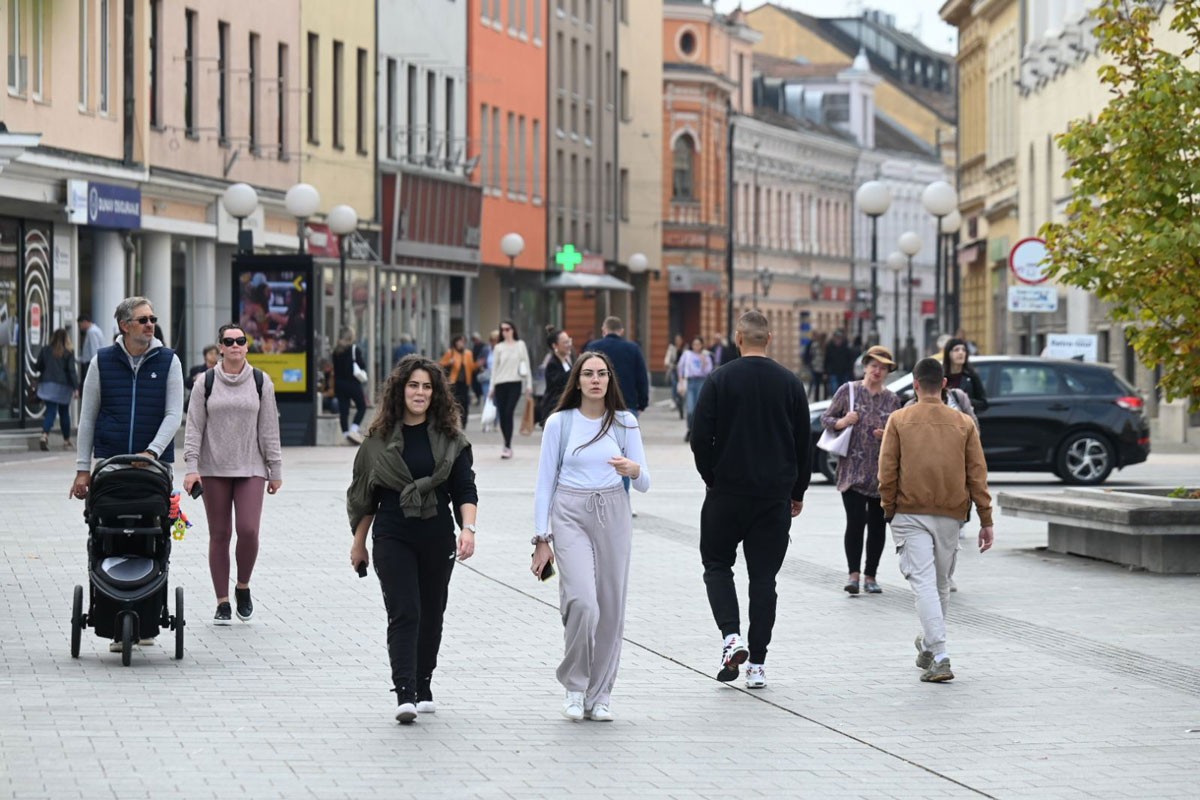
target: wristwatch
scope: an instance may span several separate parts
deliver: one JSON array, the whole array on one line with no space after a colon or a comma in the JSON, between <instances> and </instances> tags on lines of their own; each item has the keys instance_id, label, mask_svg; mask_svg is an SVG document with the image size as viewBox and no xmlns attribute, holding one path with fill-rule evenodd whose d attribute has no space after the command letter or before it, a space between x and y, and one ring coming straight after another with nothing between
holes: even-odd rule
<instances>
[{"instance_id":1,"label":"wristwatch","mask_svg":"<svg viewBox=\"0 0 1200 800\"><path fill-rule=\"evenodd\" d=\"M477 528L475 524L471 523L472 524L466 524L462 526L463 530L469 530L473 534L477 534Z\"/></svg>"}]
</instances>

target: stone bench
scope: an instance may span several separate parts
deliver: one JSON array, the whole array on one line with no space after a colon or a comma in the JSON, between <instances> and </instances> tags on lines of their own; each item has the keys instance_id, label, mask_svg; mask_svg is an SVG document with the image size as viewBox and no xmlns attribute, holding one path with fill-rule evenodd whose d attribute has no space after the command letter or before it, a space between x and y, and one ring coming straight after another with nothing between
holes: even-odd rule
<instances>
[{"instance_id":1,"label":"stone bench","mask_svg":"<svg viewBox=\"0 0 1200 800\"><path fill-rule=\"evenodd\" d=\"M1074 488L1047 494L1021 494L1001 492L996 500L1006 516L1042 520L1049 522L1048 549L1054 552L1078 555L1140 568L1157 573L1200 573L1200 500L1175 499L1167 496L1171 489L1119 490Z\"/></svg>"}]
</instances>

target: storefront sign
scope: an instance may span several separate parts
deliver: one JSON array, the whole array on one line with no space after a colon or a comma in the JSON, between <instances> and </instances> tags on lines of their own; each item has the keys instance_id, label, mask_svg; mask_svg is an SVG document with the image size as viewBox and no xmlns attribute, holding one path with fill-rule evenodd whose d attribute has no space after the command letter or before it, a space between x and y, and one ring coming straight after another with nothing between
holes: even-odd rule
<instances>
[{"instance_id":1,"label":"storefront sign","mask_svg":"<svg viewBox=\"0 0 1200 800\"><path fill-rule=\"evenodd\" d=\"M1088 362L1097 362L1098 337L1093 334L1074 335L1070 334L1047 334L1045 351L1041 355L1049 357L1067 359L1081 359Z\"/></svg>"},{"instance_id":2,"label":"storefront sign","mask_svg":"<svg viewBox=\"0 0 1200 800\"><path fill-rule=\"evenodd\" d=\"M139 229L141 224L141 194L139 189L110 184L68 179L67 198L68 221L74 224L120 229Z\"/></svg>"}]
</instances>

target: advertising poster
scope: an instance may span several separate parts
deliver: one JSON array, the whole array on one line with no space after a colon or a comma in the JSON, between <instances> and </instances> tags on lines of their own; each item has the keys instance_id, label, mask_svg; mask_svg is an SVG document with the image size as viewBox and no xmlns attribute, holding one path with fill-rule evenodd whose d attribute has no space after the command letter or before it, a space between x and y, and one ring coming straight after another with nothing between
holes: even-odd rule
<instances>
[{"instance_id":1,"label":"advertising poster","mask_svg":"<svg viewBox=\"0 0 1200 800\"><path fill-rule=\"evenodd\" d=\"M248 362L271 376L277 395L304 394L310 391L309 359L312 342L312 323L310 316L311 269L304 259L275 258L239 259L235 262L237 320L248 337Z\"/></svg>"}]
</instances>

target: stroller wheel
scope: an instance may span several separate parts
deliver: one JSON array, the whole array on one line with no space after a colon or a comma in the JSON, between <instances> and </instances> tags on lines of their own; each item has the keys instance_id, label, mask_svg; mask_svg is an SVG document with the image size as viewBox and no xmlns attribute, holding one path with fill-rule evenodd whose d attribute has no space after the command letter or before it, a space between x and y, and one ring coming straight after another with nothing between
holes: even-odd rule
<instances>
[{"instance_id":1,"label":"stroller wheel","mask_svg":"<svg viewBox=\"0 0 1200 800\"><path fill-rule=\"evenodd\" d=\"M184 592L183 587L177 587L175 592L176 596L176 613L173 621L173 625L175 632L175 659L180 661L183 657L184 651L184 629L185 625L184 612Z\"/></svg>"},{"instance_id":2,"label":"stroller wheel","mask_svg":"<svg viewBox=\"0 0 1200 800\"><path fill-rule=\"evenodd\" d=\"M82 607L83 597L83 587L77 584L74 589L72 616L71 619L71 654L72 658L78 658L80 650L81 639L81 635L83 624L83 611Z\"/></svg>"},{"instance_id":3,"label":"stroller wheel","mask_svg":"<svg viewBox=\"0 0 1200 800\"><path fill-rule=\"evenodd\" d=\"M134 614L127 613L122 616L121 628L122 660L123 666L129 666L131 662L131 658L133 643Z\"/></svg>"}]
</instances>

